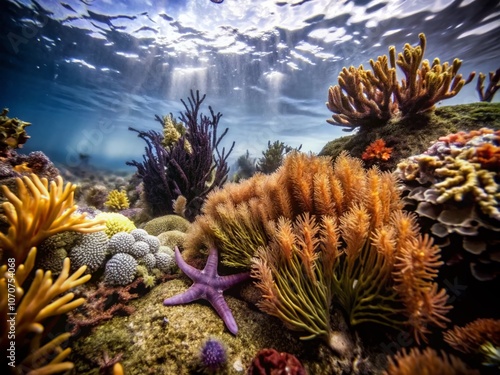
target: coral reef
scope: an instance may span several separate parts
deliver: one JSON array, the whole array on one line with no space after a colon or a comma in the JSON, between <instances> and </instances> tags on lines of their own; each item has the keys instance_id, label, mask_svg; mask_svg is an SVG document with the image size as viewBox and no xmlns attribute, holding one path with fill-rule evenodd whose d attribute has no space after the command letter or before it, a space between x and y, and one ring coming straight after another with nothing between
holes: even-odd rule
<instances>
[{"instance_id":1,"label":"coral reef","mask_svg":"<svg viewBox=\"0 0 500 375\"><path fill-rule=\"evenodd\" d=\"M40 179L37 175L32 174L28 177L17 178L17 196L5 186L1 186L2 190L8 201L3 203L4 212L10 225L7 234L0 233L0 247L2 251L2 259L13 258L17 261L24 260L31 248L42 242L45 238L61 232L70 230L89 233L99 231L104 229L99 220L87 220L84 214L74 215L77 208L73 203L73 194L75 186L70 183L65 184L60 176L50 183L44 178Z\"/></svg>"},{"instance_id":2,"label":"coral reef","mask_svg":"<svg viewBox=\"0 0 500 375\"><path fill-rule=\"evenodd\" d=\"M108 237L103 231L82 234L77 245L72 247L68 255L71 261L73 269L77 269L83 265L87 266L87 272L92 273L99 269L104 263L107 255Z\"/></svg>"},{"instance_id":3,"label":"coral reef","mask_svg":"<svg viewBox=\"0 0 500 375\"><path fill-rule=\"evenodd\" d=\"M382 139L377 139L368 146L365 150L362 155L362 160L368 161L373 159L377 159L382 161L386 161L390 159L392 151L392 148L386 146L386 142Z\"/></svg>"},{"instance_id":4,"label":"coral reef","mask_svg":"<svg viewBox=\"0 0 500 375\"><path fill-rule=\"evenodd\" d=\"M27 135L25 128L26 127L32 124L27 122L22 121L17 118L11 118L7 117L8 109L4 108L0 115L0 157L4 157L8 155L10 151L17 148L21 148L26 141L31 137Z\"/></svg>"},{"instance_id":5,"label":"coral reef","mask_svg":"<svg viewBox=\"0 0 500 375\"><path fill-rule=\"evenodd\" d=\"M136 276L138 264L136 260L132 255L124 253L119 253L112 256L106 263L104 277L104 283L107 285L113 286L122 285L120 286L126 285L132 282Z\"/></svg>"},{"instance_id":6,"label":"coral reef","mask_svg":"<svg viewBox=\"0 0 500 375\"><path fill-rule=\"evenodd\" d=\"M420 43L417 47L413 47L409 44L405 44L403 51L396 56L396 50L394 46L389 47L389 56L379 56L376 61L370 60L372 71L365 70L361 64L358 68L353 66L343 69L338 78L338 85L330 87L328 97L327 108L334 113L331 120L327 120L329 124L345 127L348 132L358 127L365 128L371 128L385 124L393 117L397 115L404 117L426 112L434 109L437 102L450 98L458 94L462 87L473 79L474 73L470 75L466 82L458 72L462 61L456 58L451 65L446 62L442 64L439 59L435 58L431 65L428 60L423 60L426 44L426 37L422 32L419 36ZM398 83L396 76L396 65L401 69L405 77Z\"/></svg>"},{"instance_id":7,"label":"coral reef","mask_svg":"<svg viewBox=\"0 0 500 375\"><path fill-rule=\"evenodd\" d=\"M500 319L481 318L471 322L462 327L455 327L443 333L444 341L446 342L454 349L463 353L479 355L481 351L481 347L485 345L490 344L497 348L500 348Z\"/></svg>"},{"instance_id":8,"label":"coral reef","mask_svg":"<svg viewBox=\"0 0 500 375\"><path fill-rule=\"evenodd\" d=\"M261 349L256 355L252 361L247 372L248 375L266 375L270 374L277 375L306 375L307 373L305 369L298 359L294 355L283 352L279 352L274 349Z\"/></svg>"},{"instance_id":9,"label":"coral reef","mask_svg":"<svg viewBox=\"0 0 500 375\"><path fill-rule=\"evenodd\" d=\"M173 230L177 230L182 232L186 232L190 225L190 222L184 218L178 215L165 215L153 219L144 224L142 228L151 235L157 236L164 232L172 231Z\"/></svg>"},{"instance_id":10,"label":"coral reef","mask_svg":"<svg viewBox=\"0 0 500 375\"><path fill-rule=\"evenodd\" d=\"M429 221L430 230L433 235L445 248L442 253L447 253L447 260L451 259L455 262L469 262L472 274L479 280L491 280L500 273L497 257L498 233L500 229L500 213L499 209L500 189L500 131L484 128L477 131L461 132L442 137L423 154L413 156L400 162L396 172L403 182L408 193L408 201L419 215Z\"/></svg>"},{"instance_id":11,"label":"coral reef","mask_svg":"<svg viewBox=\"0 0 500 375\"><path fill-rule=\"evenodd\" d=\"M422 351L417 348L413 348L408 353L404 350L396 355L394 358L390 358L390 362L387 371L384 372L384 375L418 375L422 374L445 375L480 375L479 371L470 369L457 357L443 353L440 356L435 350L428 348Z\"/></svg>"},{"instance_id":12,"label":"coral reef","mask_svg":"<svg viewBox=\"0 0 500 375\"><path fill-rule=\"evenodd\" d=\"M199 92L195 95L191 90L191 96L188 100L188 104L182 100L185 110L180 117L181 122L185 124L186 132L172 145L164 147L164 135L155 131L140 131L130 128L134 132L147 143L146 152L142 162L133 161L126 164L137 167L137 174L142 180L144 184L144 197L153 216L165 215L173 213L173 202L180 194L186 198L185 215L187 219L192 220L198 213L208 193L218 187L222 186L226 180L229 168L226 161L232 150L234 143L227 153L218 149L220 142L227 133L228 128L218 137L217 132L219 121L222 115L214 112L210 106L210 117L199 113L200 109L205 97L200 97ZM190 147L185 146L189 143Z\"/></svg>"},{"instance_id":13,"label":"coral reef","mask_svg":"<svg viewBox=\"0 0 500 375\"><path fill-rule=\"evenodd\" d=\"M256 166L256 170L265 174L270 174L276 171L283 162L284 157L293 150L300 151L302 144L297 148L292 147L284 144L284 143L277 140L274 142L268 141L268 145L266 150L262 152L262 157L257 160Z\"/></svg>"},{"instance_id":14,"label":"coral reef","mask_svg":"<svg viewBox=\"0 0 500 375\"><path fill-rule=\"evenodd\" d=\"M105 201L104 206L108 208L111 211L119 211L124 210L129 208L129 201L125 190L120 191L115 189L109 192L107 196L107 200Z\"/></svg>"},{"instance_id":15,"label":"coral reef","mask_svg":"<svg viewBox=\"0 0 500 375\"><path fill-rule=\"evenodd\" d=\"M381 162L373 161L373 164L386 171L393 171L402 159L425 152L429 146L440 137L460 131L471 131L486 127L496 130L500 129L500 103L477 102L477 103L438 107L433 112L428 112L423 116L414 116L410 118L393 118L385 126L379 127L375 130L361 129L355 134L338 138L326 144L320 152L320 156L331 156L334 160L344 149L353 156L361 158L368 145L381 137L392 148L391 159Z\"/></svg>"},{"instance_id":16,"label":"coral reef","mask_svg":"<svg viewBox=\"0 0 500 375\"><path fill-rule=\"evenodd\" d=\"M110 238L117 233L122 232L130 232L136 228L135 224L129 219L125 216L119 213L101 212L94 218L97 220L103 221L105 225L104 231L108 236Z\"/></svg>"},{"instance_id":17,"label":"coral reef","mask_svg":"<svg viewBox=\"0 0 500 375\"><path fill-rule=\"evenodd\" d=\"M487 102L491 102L493 99L496 93L500 87L500 69L498 69L494 72L489 72L489 82L487 88L484 87L484 83L486 76L484 73L479 73L478 78L476 89L479 95L480 101Z\"/></svg>"},{"instance_id":18,"label":"coral reef","mask_svg":"<svg viewBox=\"0 0 500 375\"><path fill-rule=\"evenodd\" d=\"M424 340L430 326L444 327L446 307L446 291L439 289L434 281L439 265L439 251L427 237L420 236L414 217L400 211L403 206L394 176L374 169L364 170L361 160L341 154L332 165L330 159L295 152L287 156L282 167L270 176L259 174L239 184L229 184L209 196L203 208L203 215L197 218L188 232L185 254L186 259L193 259L203 246L217 246L220 250L223 265L248 268L253 263L252 272L263 295L260 306L264 311L280 318L290 328L304 332L303 338L321 337L331 344L330 310L334 300L344 308L351 325L370 322L402 328L408 325L417 342Z\"/></svg>"},{"instance_id":19,"label":"coral reef","mask_svg":"<svg viewBox=\"0 0 500 375\"><path fill-rule=\"evenodd\" d=\"M0 315L2 319L0 326L1 337L0 346L3 353L8 353L9 366L4 362L8 373L22 374L27 373L54 373L71 370L74 364L66 360L72 349L61 349L61 344L71 336L68 332L58 335L49 335L42 324L46 322L48 318L63 314L85 303L83 298L74 299L74 294L68 291L75 287L89 281L90 275L83 276L86 266L82 267L70 275L70 262L68 258L64 259L63 268L57 279L53 280L50 271L45 272L40 269L32 273L37 249L33 247L25 257L9 258L0 266ZM15 317L11 314L15 309Z\"/></svg>"}]
</instances>

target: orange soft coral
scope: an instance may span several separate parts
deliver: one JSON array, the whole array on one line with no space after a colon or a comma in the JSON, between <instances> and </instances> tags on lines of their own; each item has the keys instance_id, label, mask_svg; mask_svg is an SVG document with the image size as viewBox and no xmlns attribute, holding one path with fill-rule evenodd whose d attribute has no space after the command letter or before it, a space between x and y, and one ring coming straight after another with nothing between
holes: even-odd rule
<instances>
[{"instance_id":1,"label":"orange soft coral","mask_svg":"<svg viewBox=\"0 0 500 375\"><path fill-rule=\"evenodd\" d=\"M489 342L496 346L500 346L500 320L496 319L481 318L473 321L467 324L463 327L456 326L444 333L444 341L446 342L456 350L469 354L478 352L481 346L488 342Z\"/></svg>"},{"instance_id":2,"label":"orange soft coral","mask_svg":"<svg viewBox=\"0 0 500 375\"><path fill-rule=\"evenodd\" d=\"M377 139L368 146L365 150L362 155L362 159L365 160L379 159L380 160L386 161L390 159L392 151L392 148L386 147L386 142L382 139Z\"/></svg>"}]
</instances>

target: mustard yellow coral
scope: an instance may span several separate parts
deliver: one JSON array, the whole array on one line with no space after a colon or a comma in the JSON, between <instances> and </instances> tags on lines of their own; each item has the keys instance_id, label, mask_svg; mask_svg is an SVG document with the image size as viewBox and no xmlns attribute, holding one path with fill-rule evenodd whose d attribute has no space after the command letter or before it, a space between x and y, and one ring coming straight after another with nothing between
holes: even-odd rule
<instances>
[{"instance_id":1,"label":"mustard yellow coral","mask_svg":"<svg viewBox=\"0 0 500 375\"><path fill-rule=\"evenodd\" d=\"M42 242L45 238L64 231L70 230L88 233L105 229L98 220L88 220L85 214L74 214L78 207L72 203L76 186L71 183L64 184L63 180L59 175L55 180L50 182L45 178L40 179L36 174L17 178L17 195L12 192L5 185L1 186L3 192L8 201L3 203L5 215L10 225L7 234L0 233L0 248L3 252L3 258L13 258L18 262L24 260L31 248Z\"/></svg>"},{"instance_id":2,"label":"mustard yellow coral","mask_svg":"<svg viewBox=\"0 0 500 375\"><path fill-rule=\"evenodd\" d=\"M122 210L130 208L129 207L129 202L126 191L122 190L121 191L115 190L111 190L108 194L106 202L103 204L108 208L113 211L118 211Z\"/></svg>"},{"instance_id":3,"label":"mustard yellow coral","mask_svg":"<svg viewBox=\"0 0 500 375\"><path fill-rule=\"evenodd\" d=\"M65 333L57 336L46 343L41 344L47 334L42 324L49 317L64 314L86 302L84 298L74 299L74 293L66 293L71 289L86 282L90 279L90 275L83 275L87 267L83 266L70 276L70 259L66 258L63 264L63 269L55 282L50 271L37 270L31 278L36 256L36 248L32 248L23 263L17 262L12 258L8 258L5 264L0 267L0 314L1 318L0 327L1 336L0 347L3 353L13 350L12 357L8 359L14 368L13 373L18 374L51 374L69 370L73 368L73 363L64 361L72 349L63 349L59 346L70 337L70 333Z\"/></svg>"}]
</instances>

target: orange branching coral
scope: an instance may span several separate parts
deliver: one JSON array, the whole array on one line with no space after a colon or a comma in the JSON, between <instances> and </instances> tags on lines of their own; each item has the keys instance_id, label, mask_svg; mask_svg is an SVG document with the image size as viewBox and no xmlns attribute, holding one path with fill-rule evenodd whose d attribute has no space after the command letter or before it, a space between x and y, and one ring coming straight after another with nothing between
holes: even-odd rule
<instances>
[{"instance_id":1,"label":"orange branching coral","mask_svg":"<svg viewBox=\"0 0 500 375\"><path fill-rule=\"evenodd\" d=\"M10 257L5 264L0 267L0 330L1 334L0 347L3 353L10 353L9 362L13 374L51 374L71 370L74 364L64 361L70 352L69 348L63 350L60 345L70 337L69 333L60 334L45 344L41 344L47 334L42 324L47 318L65 313L81 305L86 301L82 298L74 299L74 293L66 293L71 289L88 281L91 276L87 275L83 276L87 266L83 266L70 276L70 263L69 258L64 259L63 268L55 282L50 271L37 270L31 278L36 256L36 248L32 248L21 264Z\"/></svg>"},{"instance_id":2,"label":"orange branching coral","mask_svg":"<svg viewBox=\"0 0 500 375\"><path fill-rule=\"evenodd\" d=\"M500 320L494 319L481 318L467 324L463 327L457 326L443 333L444 341L454 348L454 349L467 354L477 354L480 350L481 346L489 342L495 346L500 348Z\"/></svg>"},{"instance_id":3,"label":"orange branching coral","mask_svg":"<svg viewBox=\"0 0 500 375\"><path fill-rule=\"evenodd\" d=\"M32 247L38 245L46 238L62 231L70 230L88 233L106 229L99 221L91 221L85 218L85 214L75 215L77 208L73 203L73 197L76 186L70 183L64 184L62 178L59 176L49 184L47 179L41 178L34 174L17 179L17 185L18 191L17 196L5 186L1 186L3 192L8 201L3 203L4 211L10 226L7 234L0 233L0 247L3 251L3 258L14 258L17 263L23 261Z\"/></svg>"},{"instance_id":4,"label":"orange branching coral","mask_svg":"<svg viewBox=\"0 0 500 375\"><path fill-rule=\"evenodd\" d=\"M478 130L472 130L467 132L461 131L437 138L440 141L446 142L449 145L463 146L469 141L474 138L483 135L490 134L494 141L499 142L500 140L500 130L495 130L488 128L482 128Z\"/></svg>"},{"instance_id":5,"label":"orange branching coral","mask_svg":"<svg viewBox=\"0 0 500 375\"><path fill-rule=\"evenodd\" d=\"M379 159L380 160L386 161L390 159L392 151L392 148L386 147L386 142L382 139L377 139L368 146L362 155L362 159L365 160Z\"/></svg>"},{"instance_id":6,"label":"orange branching coral","mask_svg":"<svg viewBox=\"0 0 500 375\"><path fill-rule=\"evenodd\" d=\"M462 62L456 58L451 65L445 61L442 65L437 57L430 65L429 60L423 60L426 43L425 34L419 34L420 44L414 48L409 44L405 44L403 52L398 54L396 60L396 50L394 46L389 47L389 58L385 55L378 57L377 61L369 60L373 71L365 70L362 65L357 68L353 66L343 69L338 78L338 84L329 88L327 107L333 112L332 119L327 120L330 124L345 127L349 131L359 126L363 128L384 125L390 119L398 114L406 116L424 112L434 109L436 103L442 100L450 98L458 94L462 87L473 79L474 73L470 75L467 81L458 72ZM398 82L396 76L396 65L403 71L405 78Z\"/></svg>"},{"instance_id":7,"label":"orange branching coral","mask_svg":"<svg viewBox=\"0 0 500 375\"><path fill-rule=\"evenodd\" d=\"M480 375L480 371L469 369L459 358L443 353L440 355L434 350L430 348L421 351L417 348L413 348L408 353L404 350L400 352L393 358L389 358L389 366L383 375L422 375L426 374L439 375Z\"/></svg>"}]
</instances>

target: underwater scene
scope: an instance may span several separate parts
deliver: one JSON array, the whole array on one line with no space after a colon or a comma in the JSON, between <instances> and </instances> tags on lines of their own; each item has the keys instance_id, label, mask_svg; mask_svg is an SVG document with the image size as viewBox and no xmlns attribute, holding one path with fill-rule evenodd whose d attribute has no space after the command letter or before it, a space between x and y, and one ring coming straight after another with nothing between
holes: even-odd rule
<instances>
[{"instance_id":1,"label":"underwater scene","mask_svg":"<svg viewBox=\"0 0 500 375\"><path fill-rule=\"evenodd\" d=\"M0 341L2 373L17 375L76 374L89 375L197 374L250 375L500 375L500 93L500 0L117 0L0 0Z\"/></svg>"}]
</instances>

